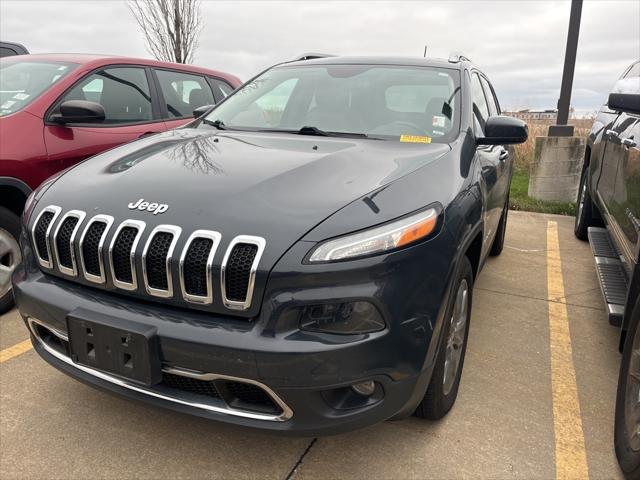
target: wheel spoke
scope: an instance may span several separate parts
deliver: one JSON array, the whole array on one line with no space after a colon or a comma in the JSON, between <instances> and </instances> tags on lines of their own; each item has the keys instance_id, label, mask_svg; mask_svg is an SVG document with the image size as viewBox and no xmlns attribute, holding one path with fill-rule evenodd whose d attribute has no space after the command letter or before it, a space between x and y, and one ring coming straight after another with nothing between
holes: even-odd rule
<instances>
[{"instance_id":1,"label":"wheel spoke","mask_svg":"<svg viewBox=\"0 0 640 480\"><path fill-rule=\"evenodd\" d=\"M11 276L13 269L0 264L0 298L10 291L11 287Z\"/></svg>"},{"instance_id":2,"label":"wheel spoke","mask_svg":"<svg viewBox=\"0 0 640 480\"><path fill-rule=\"evenodd\" d=\"M11 244L9 240L2 231L0 229L0 259L6 255L7 254L11 252Z\"/></svg>"}]
</instances>

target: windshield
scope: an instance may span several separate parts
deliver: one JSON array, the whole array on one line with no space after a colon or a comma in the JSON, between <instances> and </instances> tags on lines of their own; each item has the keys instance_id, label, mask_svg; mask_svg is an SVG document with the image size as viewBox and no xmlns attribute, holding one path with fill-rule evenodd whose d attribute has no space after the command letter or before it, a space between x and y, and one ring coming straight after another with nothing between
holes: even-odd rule
<instances>
[{"instance_id":1,"label":"windshield","mask_svg":"<svg viewBox=\"0 0 640 480\"><path fill-rule=\"evenodd\" d=\"M205 124L232 129L266 131L288 131L309 134L357 134L375 138L425 143L451 141L459 132L459 74L457 70L426 67L351 65L321 65L304 67L277 67L266 72L241 88L215 109L206 117Z\"/></svg>"},{"instance_id":2,"label":"windshield","mask_svg":"<svg viewBox=\"0 0 640 480\"><path fill-rule=\"evenodd\" d=\"M15 112L23 108L75 68L77 65L64 62L46 62L25 60L23 56L23 59L3 59L0 63L0 116L4 116Z\"/></svg>"}]
</instances>

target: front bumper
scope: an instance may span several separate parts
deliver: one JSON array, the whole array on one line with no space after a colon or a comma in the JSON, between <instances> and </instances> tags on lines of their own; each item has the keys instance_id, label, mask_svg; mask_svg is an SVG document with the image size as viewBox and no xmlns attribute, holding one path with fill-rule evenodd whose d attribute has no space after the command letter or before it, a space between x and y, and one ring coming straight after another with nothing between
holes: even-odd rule
<instances>
[{"instance_id":1,"label":"front bumper","mask_svg":"<svg viewBox=\"0 0 640 480\"><path fill-rule=\"evenodd\" d=\"M394 417L410 414L424 395L432 370L448 292L449 271L434 270L425 275L423 263L433 250L422 245L423 256L407 250L395 254L394 263L383 257L369 262L378 262L371 283L352 285L335 284L332 293L317 282L307 282L307 288L299 288L283 303L285 276L276 274L259 318L254 320L214 315L123 297L44 274L27 260L14 274L14 293L17 305L31 332L35 350L50 364L72 377L102 389L155 405L223 422L303 436L333 434L364 427ZM66 317L79 310L105 318L122 319L156 328L163 370L190 376L229 380L255 386L267 394L277 408L269 412L235 406L230 402L167 390L162 386L143 387L115 376L73 363L63 342L67 332ZM381 332L359 335L330 335L278 328L275 319L288 315L284 305L299 302L302 297L314 302L317 296L344 299L347 290L360 300L365 296L376 303L384 313L389 327ZM350 385L367 380L376 381L376 392L369 398L356 395ZM421 295L407 289L407 282L428 293ZM451 265L444 255L440 257L440 266ZM426 285L421 285L418 275L421 271ZM334 275L344 278L344 272L336 271ZM434 259L431 267L439 265Z\"/></svg>"}]
</instances>

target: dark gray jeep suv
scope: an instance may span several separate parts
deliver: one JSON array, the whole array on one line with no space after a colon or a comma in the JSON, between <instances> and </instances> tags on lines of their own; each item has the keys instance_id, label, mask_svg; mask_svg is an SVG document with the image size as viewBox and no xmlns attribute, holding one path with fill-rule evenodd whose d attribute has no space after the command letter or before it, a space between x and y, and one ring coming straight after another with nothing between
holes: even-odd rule
<instances>
[{"instance_id":1,"label":"dark gray jeep suv","mask_svg":"<svg viewBox=\"0 0 640 480\"><path fill-rule=\"evenodd\" d=\"M47 182L30 197L23 219L23 263L13 276L16 303L32 335L35 348L45 360L71 376L101 388L150 403L225 422L304 435L336 433L411 414L433 419L442 417L453 406L458 390L469 329L473 284L487 255L501 253L506 226L512 159L507 145L524 141L528 130L523 122L503 116L488 78L463 57L449 60L329 57L283 63L263 72L185 128L145 138L98 155Z\"/></svg>"}]
</instances>

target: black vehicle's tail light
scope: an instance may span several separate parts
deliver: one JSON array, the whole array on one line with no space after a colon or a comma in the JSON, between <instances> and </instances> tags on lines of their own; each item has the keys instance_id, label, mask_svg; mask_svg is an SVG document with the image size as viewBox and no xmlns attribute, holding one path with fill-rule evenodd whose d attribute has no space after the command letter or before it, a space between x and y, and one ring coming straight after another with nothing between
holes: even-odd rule
<instances>
[{"instance_id":1,"label":"black vehicle's tail light","mask_svg":"<svg viewBox=\"0 0 640 480\"><path fill-rule=\"evenodd\" d=\"M372 303L364 301L357 301L334 304L320 304L303 307L300 317L300 326L302 330L341 334L354 334L371 333L385 329L385 323L378 309Z\"/></svg>"}]
</instances>

